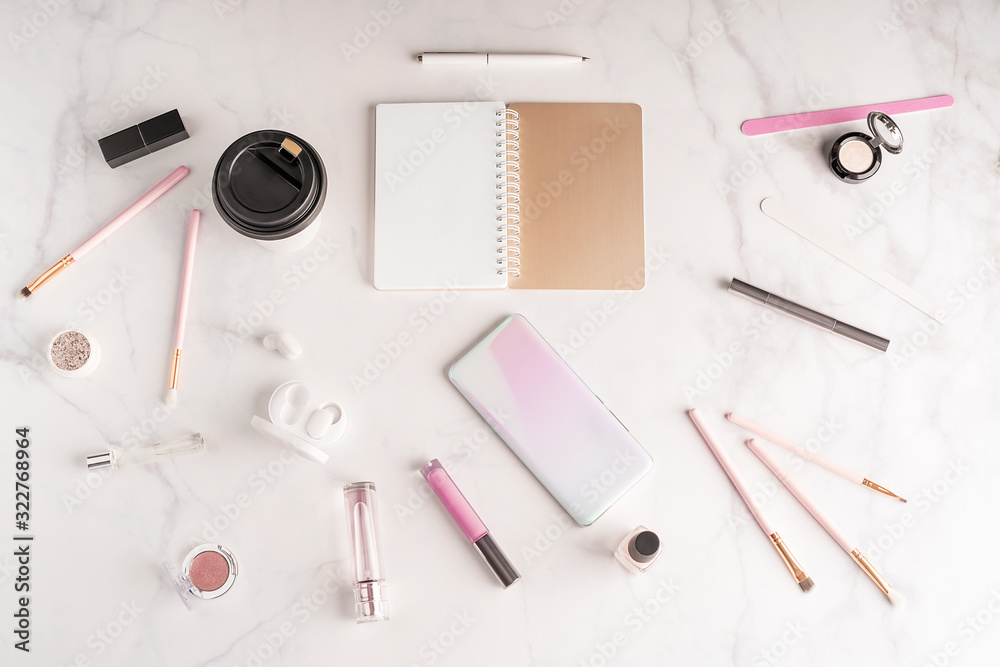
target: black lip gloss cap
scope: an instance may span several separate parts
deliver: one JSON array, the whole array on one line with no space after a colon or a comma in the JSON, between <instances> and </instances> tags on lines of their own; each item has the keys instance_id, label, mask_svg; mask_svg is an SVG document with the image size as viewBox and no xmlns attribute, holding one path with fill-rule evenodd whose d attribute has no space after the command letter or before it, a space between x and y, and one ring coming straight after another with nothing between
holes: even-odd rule
<instances>
[{"instance_id":1,"label":"black lip gloss cap","mask_svg":"<svg viewBox=\"0 0 1000 667\"><path fill-rule=\"evenodd\" d=\"M115 168L151 153L189 138L178 111L175 109L136 125L100 139L99 144L105 159L111 168Z\"/></svg>"}]
</instances>

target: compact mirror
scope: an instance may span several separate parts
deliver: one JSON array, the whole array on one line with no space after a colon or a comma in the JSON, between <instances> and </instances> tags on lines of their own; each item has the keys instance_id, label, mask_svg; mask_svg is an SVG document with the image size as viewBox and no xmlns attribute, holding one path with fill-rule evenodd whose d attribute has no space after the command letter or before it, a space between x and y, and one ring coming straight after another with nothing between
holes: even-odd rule
<instances>
[{"instance_id":1,"label":"compact mirror","mask_svg":"<svg viewBox=\"0 0 1000 667\"><path fill-rule=\"evenodd\" d=\"M889 116L882 112L874 111L869 114L867 118L867 123L870 130L877 143L887 151L893 154L899 154L903 146L903 137L901 131L898 126Z\"/></svg>"},{"instance_id":2,"label":"compact mirror","mask_svg":"<svg viewBox=\"0 0 1000 667\"><path fill-rule=\"evenodd\" d=\"M885 113L873 110L866 119L872 136L861 132L851 132L843 135L836 140L831 148L828 160L831 169L837 178L848 183L859 183L867 180L877 172L882 163L882 149L891 154L899 154L903 146L903 136L897 124Z\"/></svg>"}]
</instances>

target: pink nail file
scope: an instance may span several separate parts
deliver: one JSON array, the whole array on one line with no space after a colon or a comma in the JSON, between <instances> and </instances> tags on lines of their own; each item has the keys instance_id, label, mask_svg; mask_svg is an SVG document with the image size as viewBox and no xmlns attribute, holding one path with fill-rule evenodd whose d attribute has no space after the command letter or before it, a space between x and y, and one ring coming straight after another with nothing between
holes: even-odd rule
<instances>
[{"instance_id":1,"label":"pink nail file","mask_svg":"<svg viewBox=\"0 0 1000 667\"><path fill-rule=\"evenodd\" d=\"M949 95L936 96L870 105L865 105L747 120L741 126L742 132L748 136L753 136L821 126L865 119L871 111L881 111L890 115L952 107L955 99Z\"/></svg>"}]
</instances>

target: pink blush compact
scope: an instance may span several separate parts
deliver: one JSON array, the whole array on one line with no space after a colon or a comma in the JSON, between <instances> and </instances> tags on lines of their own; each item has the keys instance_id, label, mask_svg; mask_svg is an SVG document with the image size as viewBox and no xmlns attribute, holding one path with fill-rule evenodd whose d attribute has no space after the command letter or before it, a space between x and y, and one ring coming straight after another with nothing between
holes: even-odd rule
<instances>
[{"instance_id":1,"label":"pink blush compact","mask_svg":"<svg viewBox=\"0 0 1000 667\"><path fill-rule=\"evenodd\" d=\"M193 549L186 557L179 572L168 563L163 563L178 594L189 610L191 609L191 598L212 599L222 596L233 586L238 573L238 566L235 557L231 551L221 545L205 544Z\"/></svg>"},{"instance_id":2,"label":"pink blush compact","mask_svg":"<svg viewBox=\"0 0 1000 667\"><path fill-rule=\"evenodd\" d=\"M217 552L207 551L197 555L190 564L189 575L192 584L201 590L206 592L215 591L222 587L229 578L230 568L226 558Z\"/></svg>"}]
</instances>

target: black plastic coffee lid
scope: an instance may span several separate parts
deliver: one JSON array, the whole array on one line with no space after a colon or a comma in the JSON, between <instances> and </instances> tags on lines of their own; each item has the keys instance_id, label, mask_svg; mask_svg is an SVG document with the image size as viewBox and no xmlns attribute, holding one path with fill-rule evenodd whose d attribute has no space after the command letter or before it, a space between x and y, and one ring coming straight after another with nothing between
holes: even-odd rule
<instances>
[{"instance_id":1,"label":"black plastic coffee lid","mask_svg":"<svg viewBox=\"0 0 1000 667\"><path fill-rule=\"evenodd\" d=\"M243 235L259 240L278 240L292 236L308 226L320 212L324 203L327 189L327 179L322 159L311 145L292 134L275 130L264 130L251 133L237 140L224 152L217 165L213 181L213 199L220 214L228 224Z\"/></svg>"}]
</instances>

